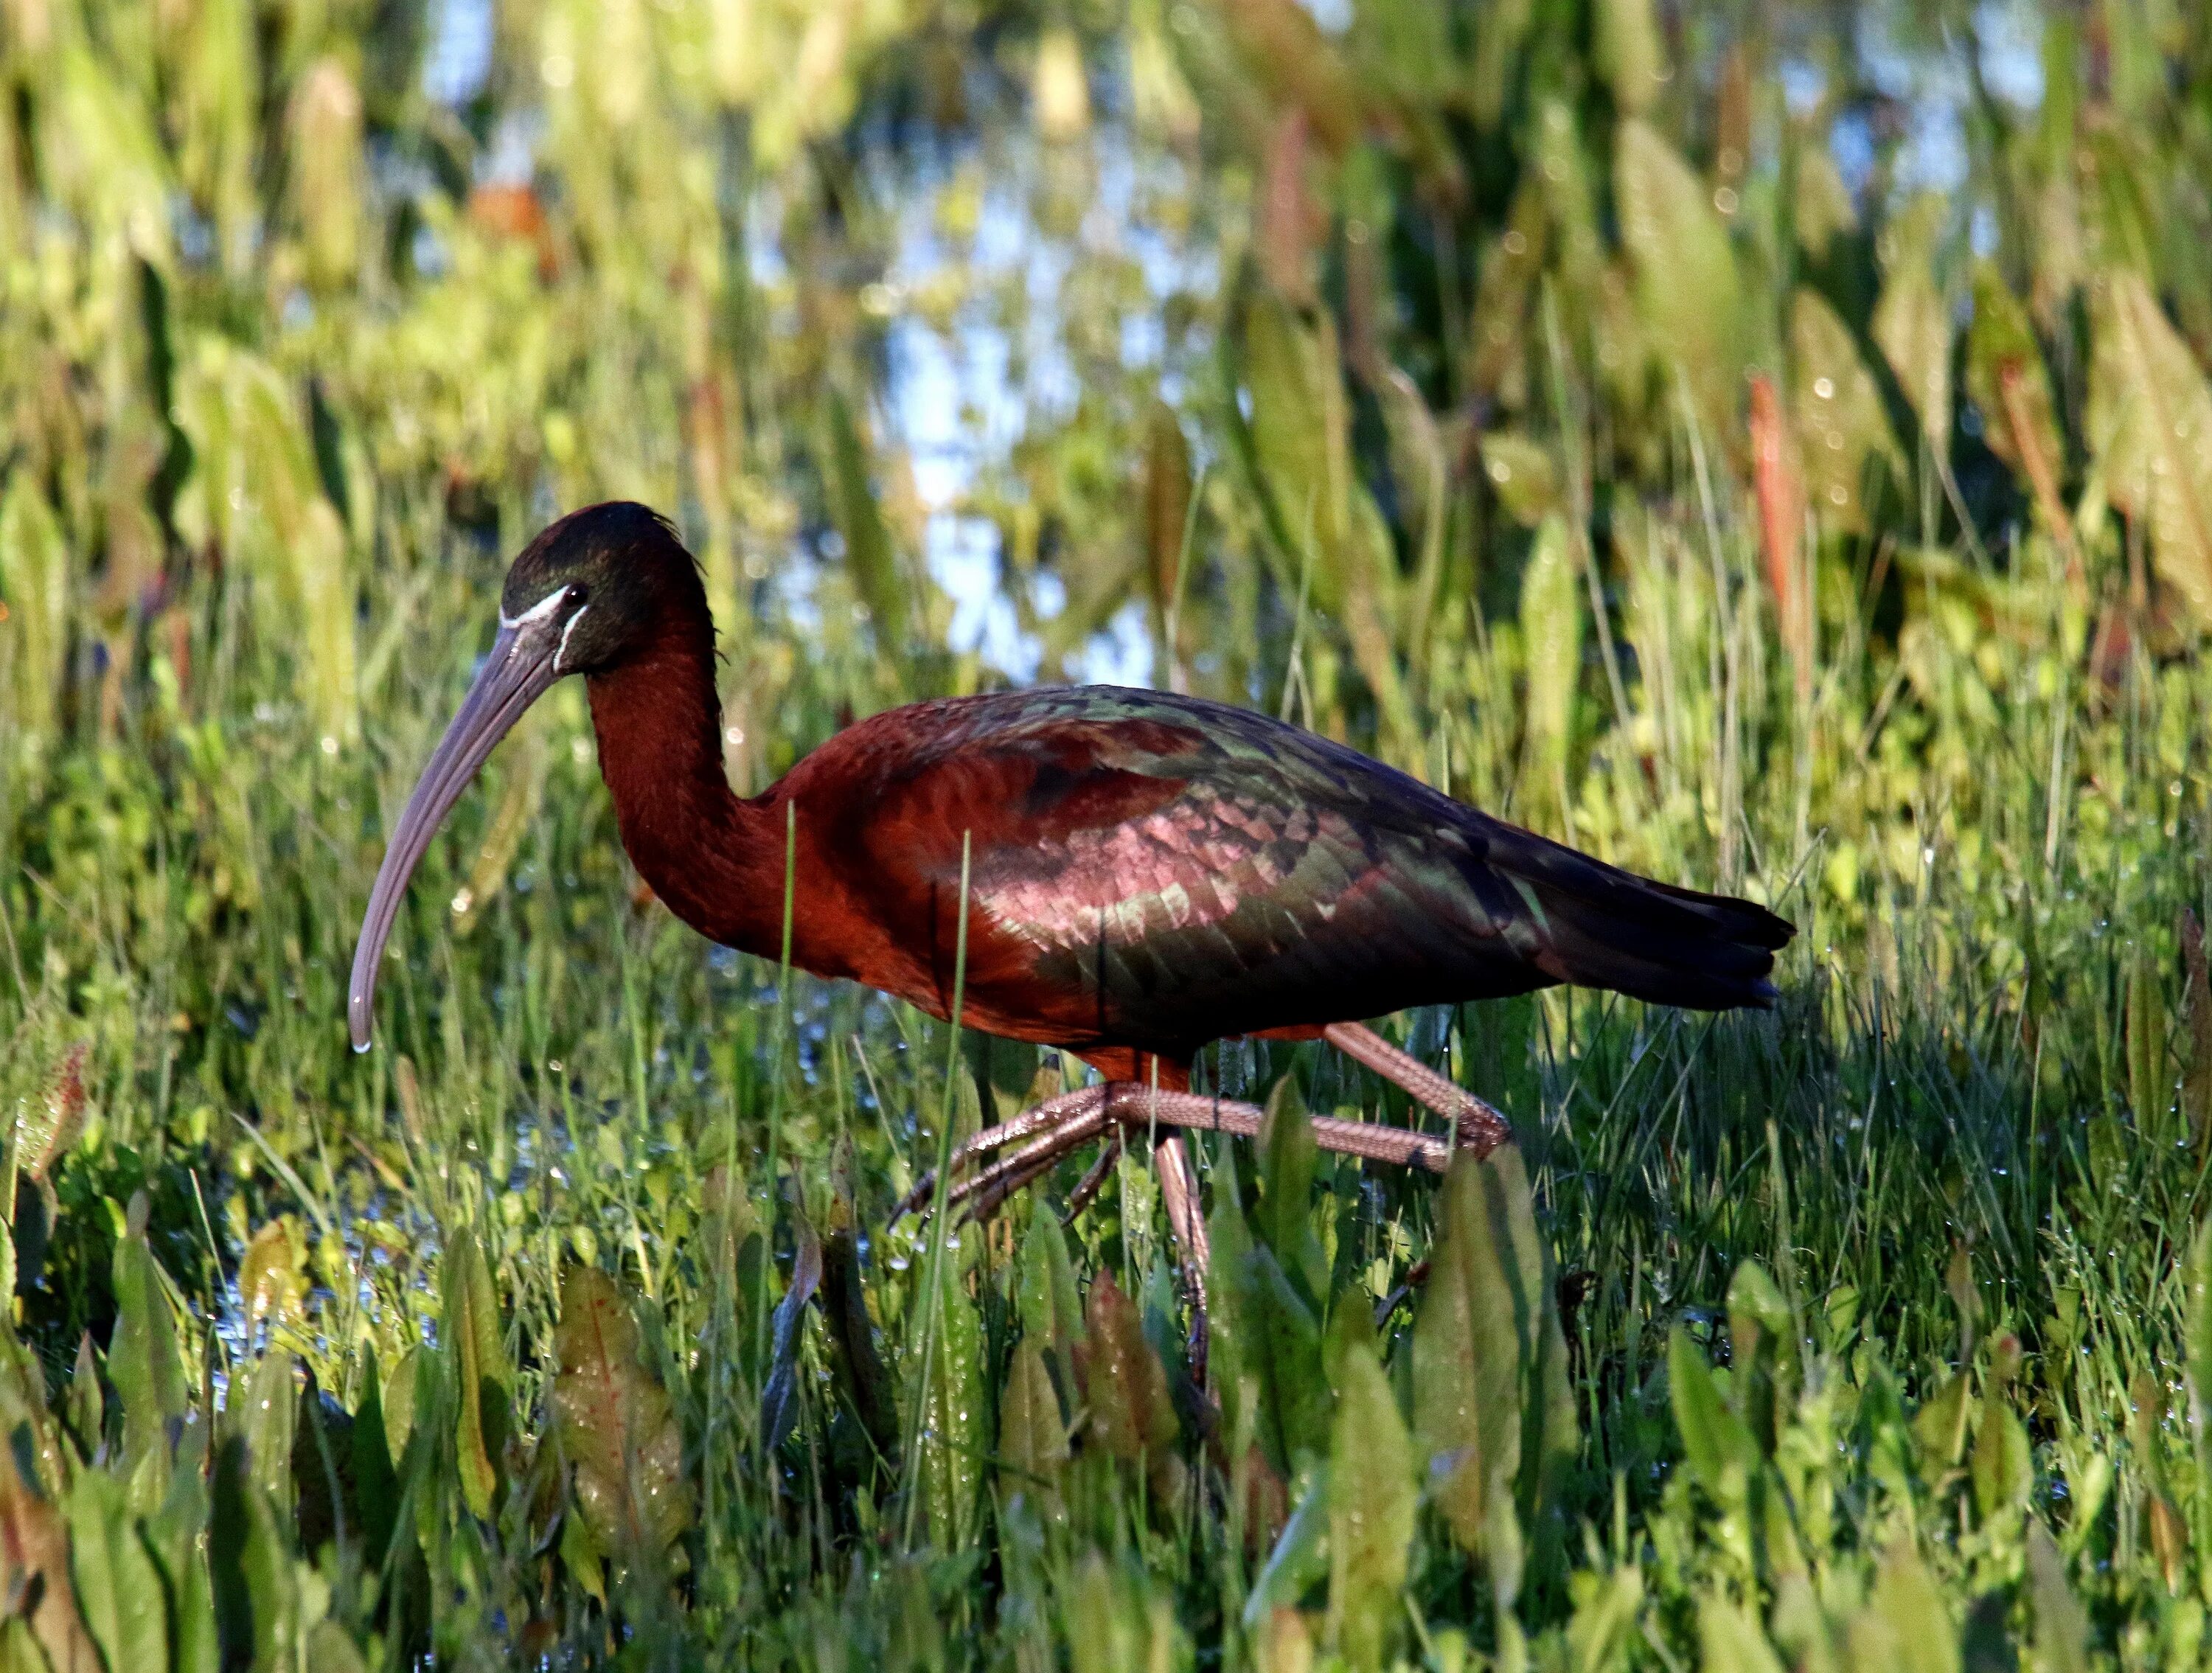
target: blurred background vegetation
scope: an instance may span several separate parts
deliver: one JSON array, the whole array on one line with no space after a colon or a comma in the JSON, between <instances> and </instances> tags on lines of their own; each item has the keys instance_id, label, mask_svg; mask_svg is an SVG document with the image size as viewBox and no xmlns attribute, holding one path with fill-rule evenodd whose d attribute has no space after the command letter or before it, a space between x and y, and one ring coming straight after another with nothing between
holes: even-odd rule
<instances>
[{"instance_id":1,"label":"blurred background vegetation","mask_svg":"<svg viewBox=\"0 0 2212 1673\"><path fill-rule=\"evenodd\" d=\"M2188 0L4 0L0 37L0 1080L15 1321L0 1346L4 1667L507 1664L1130 1666L1985 1667L2193 1664L2212 1597L2212 1246L2197 1241L2212 1116L2203 632L2212 592L2212 26ZM1208 1149L1219 1308L1210 1404L1190 1380L1155 1202L1138 1166L1061 1233L1050 1194L961 1238L941 1296L884 1214L936 1138L1073 1069L708 950L633 890L599 789L580 691L558 692L501 753L417 886L374 1057L343 1050L343 972L384 829L482 648L505 560L558 511L618 495L665 509L702 558L724 639L729 770L756 790L845 720L900 700L1037 678L1119 678L1263 706L1627 866L1769 899L1802 926L1779 1017L1715 1025L1566 995L1404 1019L1402 1038L1510 1109L1528 1154L1436 1189L1314 1161L1284 1122L1259 1157ZM1203 1072L1230 1092L1392 1115L1376 1087L1314 1051L1230 1045Z\"/></svg>"}]
</instances>

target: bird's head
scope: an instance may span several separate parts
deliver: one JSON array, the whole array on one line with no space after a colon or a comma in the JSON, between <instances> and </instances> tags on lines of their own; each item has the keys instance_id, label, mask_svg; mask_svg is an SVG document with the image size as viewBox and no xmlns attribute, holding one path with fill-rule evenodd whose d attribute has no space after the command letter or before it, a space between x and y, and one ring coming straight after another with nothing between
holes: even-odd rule
<instances>
[{"instance_id":1,"label":"bird's head","mask_svg":"<svg viewBox=\"0 0 2212 1673\"><path fill-rule=\"evenodd\" d=\"M395 827L368 901L351 973L348 1012L352 1042L358 1051L368 1044L377 968L409 879L445 817L497 744L536 700L566 674L607 674L649 653L674 633L712 633L697 565L666 521L642 504L617 501L581 509L549 526L515 558L503 587L497 636L463 702L425 768Z\"/></svg>"}]
</instances>

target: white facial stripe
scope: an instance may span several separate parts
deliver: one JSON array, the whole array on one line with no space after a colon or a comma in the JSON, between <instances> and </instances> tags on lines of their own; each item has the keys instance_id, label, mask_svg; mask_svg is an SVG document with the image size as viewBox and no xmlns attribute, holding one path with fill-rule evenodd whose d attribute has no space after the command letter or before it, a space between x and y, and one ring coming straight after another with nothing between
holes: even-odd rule
<instances>
[{"instance_id":1,"label":"white facial stripe","mask_svg":"<svg viewBox=\"0 0 2212 1673\"><path fill-rule=\"evenodd\" d=\"M555 611L569 593L570 587L564 585L556 589L520 615L511 618L501 613L500 622L502 628L512 630L543 619Z\"/></svg>"},{"instance_id":2,"label":"white facial stripe","mask_svg":"<svg viewBox=\"0 0 2212 1673\"><path fill-rule=\"evenodd\" d=\"M553 660L555 672L559 672L565 659L569 638L575 628L588 612L590 606L587 603L577 611L565 624Z\"/></svg>"}]
</instances>

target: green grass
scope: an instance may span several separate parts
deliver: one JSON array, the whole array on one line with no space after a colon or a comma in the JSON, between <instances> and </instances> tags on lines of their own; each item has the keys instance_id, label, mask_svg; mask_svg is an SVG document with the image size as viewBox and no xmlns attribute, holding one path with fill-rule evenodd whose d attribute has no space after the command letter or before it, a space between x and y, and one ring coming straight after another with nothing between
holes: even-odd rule
<instances>
[{"instance_id":1,"label":"green grass","mask_svg":"<svg viewBox=\"0 0 2212 1673\"><path fill-rule=\"evenodd\" d=\"M1219 1238L1233 1215L1280 1276L1224 1304L1213 1370L1223 1428L1202 1445L1154 1190L1133 1162L1066 1234L1062 1286L1049 1216L1076 1171L951 1244L927 1399L915 1409L931 1231L884 1220L955 1122L1028 1085L1034 1052L955 1053L942 1027L872 996L714 952L629 889L575 694L563 691L466 802L411 895L372 1055L345 1049L341 983L383 822L465 675L465 648L420 637L400 649L371 746L329 757L297 720L210 724L149 711L114 744L71 749L12 807L6 922L9 1099L34 1118L67 1051L85 1043L82 1136L46 1170L52 1238L24 1280L18 1327L64 1416L56 1499L75 1529L105 1479L140 1513L212 1517L213 1553L276 1566L246 1617L266 1652L269 1609L319 1609L367 1658L561 1657L953 1665L1106 1652L1279 1666L1294 1643L1447 1666L1464 1652L1568 1665L1766 1664L1730 1637L1761 1616L1790 1658L1870 1656L1881 1633L2018 1641L2067 1666L2058 1618L2081 1609L2100 1651L2150 1666L2195 1644L2206 1492L2183 1366L2186 1263L2204 1175L2203 1005L2180 954L2180 914L2203 905L2199 735L2206 682L2139 660L2093 706L2054 711L2039 652L1937 647L1936 676L1959 703L1893 709L1863 763L1824 740L1865 734L1872 708L1838 667L1801 712L1781 676L1738 704L1748 795L1719 803L1725 692L1636 683L1640 715L1674 706L1692 746L1626 772L1601 738L1578 782L1577 835L1661 875L1711 880L1717 843L1669 796L1739 818L1745 879L1801 924L1774 1013L1709 1019L1567 993L1405 1019L1408 1043L1504 1104L1520 1127L1547 1268L1563 1275L1573 1462L1522 1513L1523 1575L1489 1542L1462 1549L1443 1476L1367 1457L1378 1423L1332 1420L1370 1353L1419 1440L1419 1357L1450 1340L1413 1305L1360 1323L1439 1238L1437 1184L1341 1164L1201 1147ZM554 1422L564 1268L615 1274L641 1330L599 1375L621 1409L658 1386L684 1512L647 1539L563 1482L596 1441ZM1318 1049L1229 1043L1201 1066L1215 1084L1261 1098L1287 1074L1310 1105L1406 1120L1402 1101ZM291 1507L330 1500L311 1435L289 1366L311 1367L341 1457L375 1371L391 1450L340 1495L343 1536L295 1551ZM1410 1550L1346 1567L1326 1461L1416 1520ZM463 923L449 910L490 829L522 807L510 866ZM1509 1258L1467 1317L1511 1318L1549 1280ZM185 1509L171 1487L234 1433L252 1448ZM1476 714L1437 717L1469 779L1511 770L1481 755ZM119 1345L132 1332L178 1344L167 1396ZM478 1317L456 1318L455 1249L483 1251ZM2043 774L2055 711L2077 769L2053 811ZM174 1464L132 1427L167 1399L184 1422ZM804 740L830 718L794 699L777 734ZM85 1329L105 1410L79 1417ZM459 626L488 591L453 586L438 605ZM828 1274L810 1307L788 1287L816 1260ZM2050 1527L2058 1559L2036 1571L2027 1530ZM782 1370L779 1432L763 1431L763 1395ZM130 1296L143 1249L162 1280Z\"/></svg>"},{"instance_id":2,"label":"green grass","mask_svg":"<svg viewBox=\"0 0 2212 1673\"><path fill-rule=\"evenodd\" d=\"M41 0L0 26L0 1163L12 1301L0 1352L0 1670L552 1666L1118 1669L2145 1669L2199 1664L2212 1589L2212 990L2195 926L2212 917L2208 355L2212 55L2199 9L2135 0L2039 8L1867 1L1764 12L1642 0L1357 0L1340 33L1292 0L1114 6L503 0L485 84L448 104L424 91L428 8L270 0ZM1392 1020L1406 1045L1509 1111L1521 1147L1439 1184L1313 1155L1297 1108L1413 1120L1399 1095L1317 1047L1224 1043L1201 1079L1279 1110L1263 1145L1198 1144L1215 1256L1209 1376L1194 1380L1158 1190L1135 1160L1062 1230L1080 1158L981 1229L886 1220L946 1142L1080 1068L705 946L635 888L598 776L582 691L559 690L501 751L419 873L380 986L377 1049L347 1050L342 984L385 830L465 685L510 556L556 510L620 494L667 509L701 556L722 630L732 776L755 790L855 714L1008 678L954 635L918 483L948 447L974 465L951 506L999 557L994 602L1054 678L1112 626L1150 644L1157 681L1288 715L1624 866L1763 898L1799 924L1772 1013L1707 1019L1566 992ZM942 430L912 434L915 354L963 367ZM1957 130L1964 180L1932 198L1917 134ZM1892 123L1900 64L1932 106Z\"/></svg>"}]
</instances>

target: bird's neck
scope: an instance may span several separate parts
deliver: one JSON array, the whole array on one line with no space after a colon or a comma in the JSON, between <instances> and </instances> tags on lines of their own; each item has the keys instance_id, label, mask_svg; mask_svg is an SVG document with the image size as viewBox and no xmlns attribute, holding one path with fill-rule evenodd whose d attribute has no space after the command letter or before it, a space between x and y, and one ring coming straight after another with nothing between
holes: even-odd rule
<instances>
[{"instance_id":1,"label":"bird's neck","mask_svg":"<svg viewBox=\"0 0 2212 1673\"><path fill-rule=\"evenodd\" d=\"M769 958L778 953L784 914L786 815L775 793L757 800L742 800L730 789L720 751L720 711L714 684L711 624L678 624L647 651L589 679L588 689L602 773L614 801L623 844L644 881L684 921L714 941Z\"/></svg>"}]
</instances>

